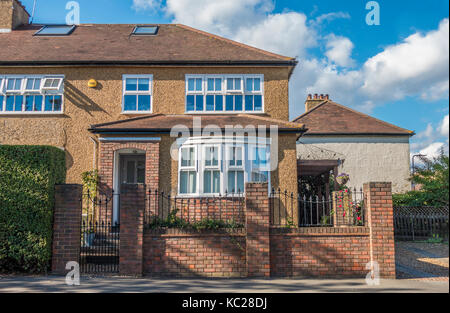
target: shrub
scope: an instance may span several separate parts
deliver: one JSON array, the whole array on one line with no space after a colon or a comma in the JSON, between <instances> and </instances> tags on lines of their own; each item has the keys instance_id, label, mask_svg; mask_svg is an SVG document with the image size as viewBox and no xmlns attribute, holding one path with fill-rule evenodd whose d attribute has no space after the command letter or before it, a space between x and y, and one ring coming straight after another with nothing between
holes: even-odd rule
<instances>
[{"instance_id":1,"label":"shrub","mask_svg":"<svg viewBox=\"0 0 450 313\"><path fill-rule=\"evenodd\" d=\"M54 185L65 182L66 171L65 166L65 152L57 148L46 146L14 146L0 145L0 272L19 272L34 273L45 272L49 269L51 257L52 226L54 202Z\"/></svg>"}]
</instances>

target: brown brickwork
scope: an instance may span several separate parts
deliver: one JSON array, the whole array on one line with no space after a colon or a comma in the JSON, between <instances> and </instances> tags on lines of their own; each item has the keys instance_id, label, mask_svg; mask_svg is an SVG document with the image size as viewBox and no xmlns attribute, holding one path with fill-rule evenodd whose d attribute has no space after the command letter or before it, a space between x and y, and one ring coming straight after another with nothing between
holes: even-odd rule
<instances>
[{"instance_id":1,"label":"brown brickwork","mask_svg":"<svg viewBox=\"0 0 450 313\"><path fill-rule=\"evenodd\" d=\"M176 229L170 229L166 232L156 230L147 232L144 236L144 272L150 276L189 277L246 277L245 230L235 230L231 233L223 232L188 232Z\"/></svg>"},{"instance_id":2,"label":"brown brickwork","mask_svg":"<svg viewBox=\"0 0 450 313\"><path fill-rule=\"evenodd\" d=\"M246 186L246 218L247 240L246 246L247 250L247 265L248 277L270 277L270 238L269 234L270 220L270 214L268 194L268 183L248 183Z\"/></svg>"},{"instance_id":3,"label":"brown brickwork","mask_svg":"<svg viewBox=\"0 0 450 313\"><path fill-rule=\"evenodd\" d=\"M393 214L392 191L391 183L385 182L372 182L363 185L365 197L367 219L371 232L370 236L371 242L371 253L374 261L378 262L380 269L380 276L384 278L395 278L395 254L394 231Z\"/></svg>"},{"instance_id":4,"label":"brown brickwork","mask_svg":"<svg viewBox=\"0 0 450 313\"><path fill-rule=\"evenodd\" d=\"M159 171L159 161L160 157L159 148L159 142L131 142L127 143L115 142L104 142L100 144L99 174L101 191L107 194L111 194L113 190L114 160L114 152L123 149L133 149L145 151L146 163L146 167L145 171L146 179L145 183L147 188L151 190L159 189L159 182L160 178ZM113 211L110 209L105 212L99 212L102 217L106 214L111 215ZM154 207L153 210L157 210ZM111 216L107 217L111 219Z\"/></svg>"},{"instance_id":5,"label":"brown brickwork","mask_svg":"<svg viewBox=\"0 0 450 313\"><path fill-rule=\"evenodd\" d=\"M341 227L337 228L329 227L320 227L316 228L278 229L271 229L270 248L271 276L282 277L365 277L368 271L364 268L370 259L369 252L369 229L365 227Z\"/></svg>"},{"instance_id":6,"label":"brown brickwork","mask_svg":"<svg viewBox=\"0 0 450 313\"><path fill-rule=\"evenodd\" d=\"M119 270L121 275L134 276L142 276L143 272L143 223L145 204L145 185L136 184L138 185L122 185L121 189L120 204L120 229Z\"/></svg>"},{"instance_id":7,"label":"brown brickwork","mask_svg":"<svg viewBox=\"0 0 450 313\"><path fill-rule=\"evenodd\" d=\"M81 221L81 209L82 187L81 185L55 185L55 205L54 214L52 260L52 272L56 274L63 274L67 272L65 268L67 262L74 261L79 262L81 230L80 231Z\"/></svg>"}]
</instances>

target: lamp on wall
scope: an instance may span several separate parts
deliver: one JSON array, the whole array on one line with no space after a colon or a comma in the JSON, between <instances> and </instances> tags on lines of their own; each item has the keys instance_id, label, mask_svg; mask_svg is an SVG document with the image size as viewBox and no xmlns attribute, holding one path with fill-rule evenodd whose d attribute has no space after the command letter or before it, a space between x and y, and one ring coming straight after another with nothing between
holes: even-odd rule
<instances>
[{"instance_id":1,"label":"lamp on wall","mask_svg":"<svg viewBox=\"0 0 450 313\"><path fill-rule=\"evenodd\" d=\"M90 79L88 82L88 86L89 88L93 88L97 87L98 84L96 80L94 79Z\"/></svg>"}]
</instances>

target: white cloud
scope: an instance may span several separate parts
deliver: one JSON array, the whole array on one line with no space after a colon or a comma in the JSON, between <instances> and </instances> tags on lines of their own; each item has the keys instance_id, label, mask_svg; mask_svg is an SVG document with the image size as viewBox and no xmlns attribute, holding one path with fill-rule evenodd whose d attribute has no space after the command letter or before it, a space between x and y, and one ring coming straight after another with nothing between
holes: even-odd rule
<instances>
[{"instance_id":1,"label":"white cloud","mask_svg":"<svg viewBox=\"0 0 450 313\"><path fill-rule=\"evenodd\" d=\"M161 0L133 0L133 3L132 8L137 11L148 10L156 10L161 8Z\"/></svg>"},{"instance_id":2,"label":"white cloud","mask_svg":"<svg viewBox=\"0 0 450 313\"><path fill-rule=\"evenodd\" d=\"M355 60L352 59L351 56L354 46L351 40L345 37L337 36L333 34L327 36L327 40L326 47L328 49L325 53L330 62L343 67L353 67L355 64Z\"/></svg>"},{"instance_id":3,"label":"white cloud","mask_svg":"<svg viewBox=\"0 0 450 313\"><path fill-rule=\"evenodd\" d=\"M440 142L436 142L431 144L425 148L419 151L419 153L425 155L428 159L432 159L439 156L442 150L442 149L445 145L444 143Z\"/></svg>"},{"instance_id":4,"label":"white cloud","mask_svg":"<svg viewBox=\"0 0 450 313\"><path fill-rule=\"evenodd\" d=\"M326 21L326 22L330 22L336 19L349 19L351 18L349 14L346 12L332 12L330 13L323 14L314 19L316 20L314 22L314 23L319 24L321 24Z\"/></svg>"},{"instance_id":5,"label":"white cloud","mask_svg":"<svg viewBox=\"0 0 450 313\"><path fill-rule=\"evenodd\" d=\"M441 135L447 137L448 139L449 135L449 115L446 115L440 125L439 130Z\"/></svg>"}]
</instances>

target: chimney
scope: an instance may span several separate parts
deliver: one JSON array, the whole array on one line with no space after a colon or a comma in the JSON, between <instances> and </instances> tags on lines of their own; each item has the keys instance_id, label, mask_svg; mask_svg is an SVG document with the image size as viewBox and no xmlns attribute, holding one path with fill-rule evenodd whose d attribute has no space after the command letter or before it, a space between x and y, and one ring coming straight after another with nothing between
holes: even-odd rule
<instances>
[{"instance_id":1,"label":"chimney","mask_svg":"<svg viewBox=\"0 0 450 313\"><path fill-rule=\"evenodd\" d=\"M27 12L25 8L19 0L0 0L0 33L9 32L19 27L19 26L28 24L30 16L28 12Z\"/></svg>"},{"instance_id":2,"label":"chimney","mask_svg":"<svg viewBox=\"0 0 450 313\"><path fill-rule=\"evenodd\" d=\"M325 101L329 100L329 96L327 93L326 95L322 94L314 94L314 96L311 94L309 94L305 103L305 108L306 112L307 112L313 109Z\"/></svg>"}]
</instances>

